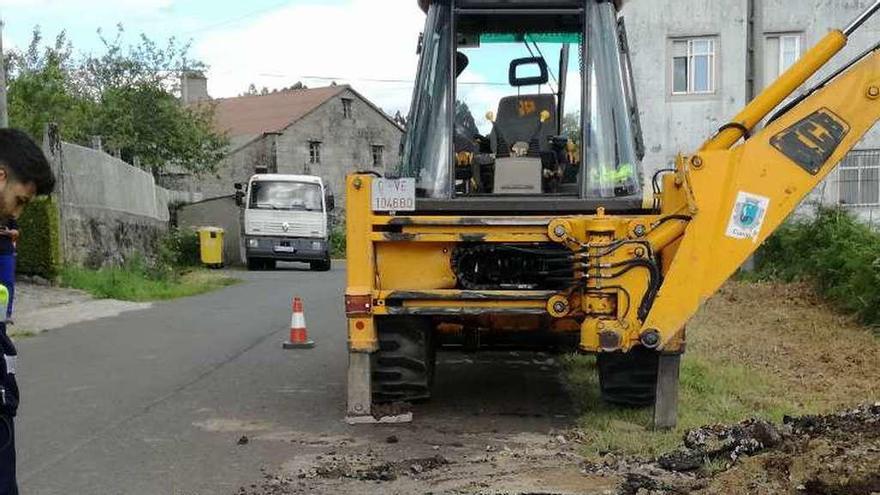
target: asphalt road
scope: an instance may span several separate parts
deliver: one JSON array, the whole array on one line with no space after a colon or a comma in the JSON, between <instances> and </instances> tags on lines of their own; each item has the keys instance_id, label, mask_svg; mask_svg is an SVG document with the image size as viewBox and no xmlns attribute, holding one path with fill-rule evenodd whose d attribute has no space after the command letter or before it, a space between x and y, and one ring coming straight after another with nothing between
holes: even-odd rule
<instances>
[{"instance_id":1,"label":"asphalt road","mask_svg":"<svg viewBox=\"0 0 880 495\"><path fill-rule=\"evenodd\" d=\"M345 266L335 265L330 273L314 273L292 267L272 272L238 273L246 282L208 295L155 304L152 308L47 332L19 343L19 382L23 391L18 423L19 480L24 494L231 494L296 461L297 457L336 444L382 442L388 430L369 426L349 427L343 421L347 356L341 299ZM569 408L552 368L529 359L497 360L447 358L438 366L437 401L415 408L416 423L405 428L430 428L432 432L459 431L545 431L553 425L567 422ZM292 295L303 297L309 331L318 346L313 350L285 351L279 345L287 335Z\"/></svg>"}]
</instances>

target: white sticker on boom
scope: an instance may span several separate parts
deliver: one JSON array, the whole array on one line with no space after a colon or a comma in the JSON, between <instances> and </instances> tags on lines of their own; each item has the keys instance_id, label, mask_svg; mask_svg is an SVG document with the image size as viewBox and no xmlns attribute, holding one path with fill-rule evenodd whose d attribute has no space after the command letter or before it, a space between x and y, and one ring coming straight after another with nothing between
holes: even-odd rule
<instances>
[{"instance_id":1,"label":"white sticker on boom","mask_svg":"<svg viewBox=\"0 0 880 495\"><path fill-rule=\"evenodd\" d=\"M766 197L739 191L727 228L726 236L737 239L750 239L756 243L769 206L770 199Z\"/></svg>"},{"instance_id":2,"label":"white sticker on boom","mask_svg":"<svg viewBox=\"0 0 880 495\"><path fill-rule=\"evenodd\" d=\"M377 178L372 180L372 207L373 211L415 211L415 178L387 179Z\"/></svg>"}]
</instances>

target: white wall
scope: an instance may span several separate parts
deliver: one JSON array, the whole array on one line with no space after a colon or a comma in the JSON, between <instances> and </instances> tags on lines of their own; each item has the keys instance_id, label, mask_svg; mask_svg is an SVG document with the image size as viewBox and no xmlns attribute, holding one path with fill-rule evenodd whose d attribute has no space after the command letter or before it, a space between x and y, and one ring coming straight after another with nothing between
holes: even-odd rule
<instances>
[{"instance_id":1,"label":"white wall","mask_svg":"<svg viewBox=\"0 0 880 495\"><path fill-rule=\"evenodd\" d=\"M745 0L677 0L633 0L624 5L623 13L626 22L647 154L643 162L648 180L656 169L670 166L679 152L692 152L745 104L746 39ZM716 42L716 93L712 95L695 95L673 96L671 85L671 38L714 35Z\"/></svg>"}]
</instances>

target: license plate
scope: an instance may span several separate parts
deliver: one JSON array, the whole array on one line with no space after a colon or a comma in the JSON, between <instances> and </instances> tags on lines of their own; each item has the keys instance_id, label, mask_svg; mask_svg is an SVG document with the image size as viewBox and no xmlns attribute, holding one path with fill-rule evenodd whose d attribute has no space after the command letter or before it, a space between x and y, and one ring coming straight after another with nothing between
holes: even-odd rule
<instances>
[{"instance_id":1,"label":"license plate","mask_svg":"<svg viewBox=\"0 0 880 495\"><path fill-rule=\"evenodd\" d=\"M275 252L290 253L291 253L295 252L295 248L290 246L276 246L274 249Z\"/></svg>"},{"instance_id":2,"label":"license plate","mask_svg":"<svg viewBox=\"0 0 880 495\"><path fill-rule=\"evenodd\" d=\"M415 178L389 179L383 179L377 178L372 180L372 207L373 211L415 211Z\"/></svg>"}]
</instances>

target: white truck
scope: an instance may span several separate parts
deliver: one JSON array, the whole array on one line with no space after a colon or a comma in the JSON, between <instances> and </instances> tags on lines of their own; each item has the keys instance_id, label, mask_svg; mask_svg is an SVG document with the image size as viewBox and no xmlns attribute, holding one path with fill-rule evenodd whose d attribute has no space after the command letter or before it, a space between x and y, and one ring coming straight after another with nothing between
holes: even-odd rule
<instances>
[{"instance_id":1,"label":"white truck","mask_svg":"<svg viewBox=\"0 0 880 495\"><path fill-rule=\"evenodd\" d=\"M274 269L277 261L308 262L313 271L327 271L331 268L329 238L328 212L334 210L334 199L320 177L306 175L258 174L251 177L246 186L235 184L237 203L244 208L242 219L242 235L247 266L251 270Z\"/></svg>"}]
</instances>

